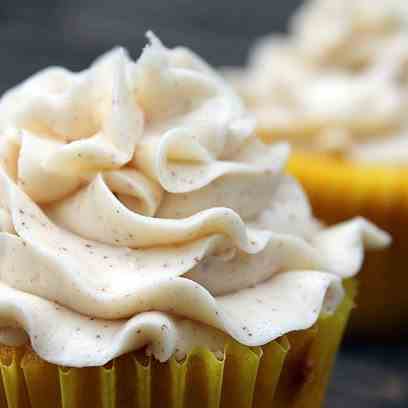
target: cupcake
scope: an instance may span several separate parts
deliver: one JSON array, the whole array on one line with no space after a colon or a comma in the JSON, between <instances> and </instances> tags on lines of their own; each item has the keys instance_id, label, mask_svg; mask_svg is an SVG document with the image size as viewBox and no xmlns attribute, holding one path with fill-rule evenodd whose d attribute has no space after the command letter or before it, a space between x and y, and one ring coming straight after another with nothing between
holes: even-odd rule
<instances>
[{"instance_id":1,"label":"cupcake","mask_svg":"<svg viewBox=\"0 0 408 408\"><path fill-rule=\"evenodd\" d=\"M74 73L59 67L45 69L5 94L0 101L0 175L2 264L0 278L0 405L6 407L192 407L270 407L320 407L332 363L355 295L354 276L360 268L365 247L379 248L387 245L390 237L365 219L356 218L326 229L313 216L305 195L295 180L283 172L289 151L286 143L264 144L254 133L255 123L236 94L206 63L186 48L167 49L152 33L148 35L150 41L136 62L120 47L106 54L85 71Z\"/></svg>"},{"instance_id":2,"label":"cupcake","mask_svg":"<svg viewBox=\"0 0 408 408\"><path fill-rule=\"evenodd\" d=\"M360 335L398 335L408 327L408 301L404 288L408 282L404 271L405 236L408 231L408 190L406 179L408 156L408 121L405 113L408 108L408 2L396 0L384 0L373 2L369 0L312 0L305 3L291 20L289 35L272 35L259 41L251 52L248 69L229 71L229 77L259 121L257 131L265 143L288 139L296 151L289 164L290 171L298 177L309 195L315 214L330 225L355 216L365 216L392 234L395 243L386 251L370 254L362 272L357 311L353 314L352 325L354 333Z\"/></svg>"}]
</instances>

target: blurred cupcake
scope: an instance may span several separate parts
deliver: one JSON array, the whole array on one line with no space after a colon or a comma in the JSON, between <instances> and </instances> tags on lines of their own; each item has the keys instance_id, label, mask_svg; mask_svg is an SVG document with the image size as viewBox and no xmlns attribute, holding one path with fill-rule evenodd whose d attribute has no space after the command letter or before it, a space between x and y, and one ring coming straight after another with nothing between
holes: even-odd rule
<instances>
[{"instance_id":1,"label":"blurred cupcake","mask_svg":"<svg viewBox=\"0 0 408 408\"><path fill-rule=\"evenodd\" d=\"M150 43L135 63L123 49L116 49L96 61L88 70L75 74L61 68L47 68L4 95L0 103L1 138L0 175L2 264L0 278L0 405L12 407L83 407L165 407L196 406L215 407L320 406L335 353L351 308L355 290L353 280L362 263L364 246L379 248L389 243L388 235L360 217L330 228L323 228L313 217L306 197L294 179L283 173L289 149L286 144L266 145L255 136L254 123L235 94L214 71L187 48L167 49L150 33Z\"/></svg>"},{"instance_id":2,"label":"blurred cupcake","mask_svg":"<svg viewBox=\"0 0 408 408\"><path fill-rule=\"evenodd\" d=\"M265 143L288 139L296 151L288 167L299 179L309 194L316 215L328 223L335 223L357 215L365 216L391 233L395 237L394 244L386 251L370 255L362 273L357 312L353 315L354 331L360 334L397 334L408 327L408 300L404 288L408 283L404 269L405 237L408 230L408 191L406 179L408 156L408 121L406 113L408 106L408 5L407 1L333 0L312 0L304 4L291 20L288 36L273 35L258 42L252 51L247 69L228 72L228 76L258 120L258 133Z\"/></svg>"}]
</instances>

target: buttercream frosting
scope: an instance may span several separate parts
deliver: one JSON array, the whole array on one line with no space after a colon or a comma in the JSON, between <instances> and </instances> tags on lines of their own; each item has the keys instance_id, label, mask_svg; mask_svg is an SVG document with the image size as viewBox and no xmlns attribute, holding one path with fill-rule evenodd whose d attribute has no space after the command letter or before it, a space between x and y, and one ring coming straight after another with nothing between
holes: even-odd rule
<instances>
[{"instance_id":1,"label":"buttercream frosting","mask_svg":"<svg viewBox=\"0 0 408 408\"><path fill-rule=\"evenodd\" d=\"M290 139L298 148L338 152L354 160L403 165L407 163L408 155L404 140L408 134L408 126L405 113L408 103L408 9L406 1L392 0L371 1L367 0L310 0L305 3L292 18L288 35L273 34L257 42L251 52L248 67L244 70L234 70L227 75L246 101L248 106L256 115L260 132L274 139Z\"/></svg>"},{"instance_id":2,"label":"buttercream frosting","mask_svg":"<svg viewBox=\"0 0 408 408\"><path fill-rule=\"evenodd\" d=\"M321 313L333 312L343 297L342 279L356 274L362 263L364 247L382 247L390 241L388 235L360 217L327 229L314 220L307 199L297 183L283 172L289 150L286 144L264 145L254 134L254 121L230 87L205 62L186 48L168 49L150 33L150 42L135 62L122 48L115 49L96 61L90 68L77 74L58 67L43 70L4 95L0 102L0 254L0 342L14 346L27 342L45 360L69 367L99 366L124 353L144 347L162 362L174 355L180 358L194 347L203 346L219 353L230 336L248 347L262 345L286 333L311 327Z\"/></svg>"}]
</instances>

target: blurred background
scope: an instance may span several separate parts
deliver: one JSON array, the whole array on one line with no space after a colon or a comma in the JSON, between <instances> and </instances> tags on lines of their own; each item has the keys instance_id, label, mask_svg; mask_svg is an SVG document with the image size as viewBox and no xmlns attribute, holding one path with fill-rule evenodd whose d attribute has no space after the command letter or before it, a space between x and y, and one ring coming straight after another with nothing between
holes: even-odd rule
<instances>
[{"instance_id":1,"label":"blurred background","mask_svg":"<svg viewBox=\"0 0 408 408\"><path fill-rule=\"evenodd\" d=\"M133 57L137 57L146 41L143 34L150 28L169 46L183 44L193 49L213 65L242 64L245 60L248 47L255 38L272 30L284 30L287 18L300 1L296 0L273 1L269 0L208 0L204 1L182 0L123 0L119 1L97 0L0 0L0 49L4 51L1 60L0 91L3 91L39 69L49 65L63 65L75 71L84 68L98 55L116 45L122 45L129 49Z\"/></svg>"},{"instance_id":2,"label":"blurred background","mask_svg":"<svg viewBox=\"0 0 408 408\"><path fill-rule=\"evenodd\" d=\"M0 0L0 93L42 68L51 65L62 65L74 70L83 69L97 56L116 45L122 45L128 48L133 57L137 58L146 41L143 33L150 28L169 46L186 45L198 53L211 64L216 66L244 64L249 46L258 37L273 31L285 31L288 17L301 2L300 0L209 0L204 1L182 0L123 0L119 1L105 0ZM366 406L373 408L408 408L408 348L406 344L380 345L345 345L340 353L326 405L330 408L354 408Z\"/></svg>"}]
</instances>

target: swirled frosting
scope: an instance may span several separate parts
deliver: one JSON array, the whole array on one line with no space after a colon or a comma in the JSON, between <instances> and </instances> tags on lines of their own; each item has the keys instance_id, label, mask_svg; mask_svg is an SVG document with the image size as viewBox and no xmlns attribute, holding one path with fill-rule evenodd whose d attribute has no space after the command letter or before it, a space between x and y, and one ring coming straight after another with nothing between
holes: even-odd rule
<instances>
[{"instance_id":1,"label":"swirled frosting","mask_svg":"<svg viewBox=\"0 0 408 408\"><path fill-rule=\"evenodd\" d=\"M229 336L249 346L262 345L288 332L311 327L321 313L333 311L343 296L341 279L355 274L361 266L364 245L380 248L389 241L388 236L363 219L356 219L326 230L314 220L305 196L294 180L283 174L288 149L286 144L265 145L253 134L254 122L244 109L240 100L220 77L198 57L185 48L167 49L151 34L150 43L134 63L123 49L116 49L99 59L87 71L73 73L61 68L49 68L37 74L4 95L0 103L1 139L0 197L1 201L0 342L13 345L29 341L36 352L45 360L67 366L85 366L102 365L118 355L146 346L161 362L201 345L220 352Z\"/></svg>"},{"instance_id":2,"label":"swirled frosting","mask_svg":"<svg viewBox=\"0 0 408 408\"><path fill-rule=\"evenodd\" d=\"M294 41L299 48L301 53L307 58L320 65L335 66L342 66L348 69L360 69L368 65L375 64L378 59L382 59L387 48L394 46L396 41L402 42L407 33L408 27L408 3L404 0L378 0L374 2L370 0L308 0L304 4L292 18L291 25Z\"/></svg>"},{"instance_id":3,"label":"swirled frosting","mask_svg":"<svg viewBox=\"0 0 408 408\"><path fill-rule=\"evenodd\" d=\"M272 35L259 41L252 50L248 68L234 72L229 76L246 100L249 108L254 112L258 119L260 133L275 139L288 138L300 148L307 149L336 151L354 160L373 161L406 165L408 161L408 124L405 113L408 106L408 2L399 0L310 0L304 4L291 20L289 36Z\"/></svg>"}]
</instances>

